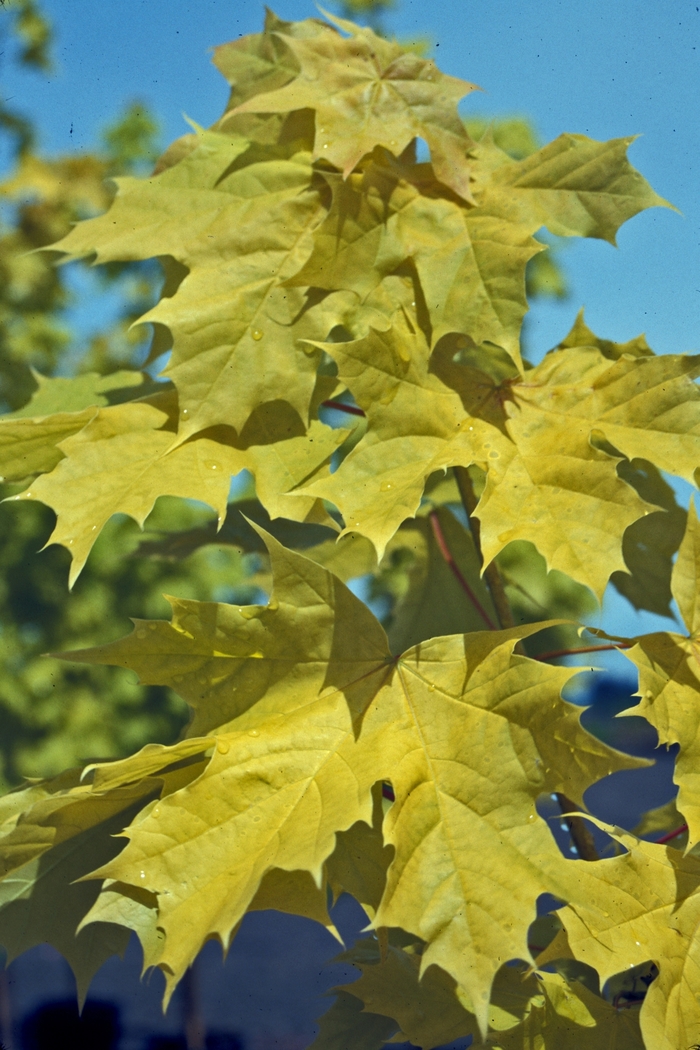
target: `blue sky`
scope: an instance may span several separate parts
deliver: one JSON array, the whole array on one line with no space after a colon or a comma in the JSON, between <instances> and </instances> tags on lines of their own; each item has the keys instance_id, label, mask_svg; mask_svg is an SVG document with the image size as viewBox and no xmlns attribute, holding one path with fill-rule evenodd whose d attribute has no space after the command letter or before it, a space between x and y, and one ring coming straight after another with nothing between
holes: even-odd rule
<instances>
[{"instance_id":1,"label":"blue sky","mask_svg":"<svg viewBox=\"0 0 700 1050\"><path fill-rule=\"evenodd\" d=\"M529 340L537 356L556 343L567 331L582 304L591 327L602 336L623 341L643 331L656 352L687 352L700 350L700 186L697 181L700 152L700 0L580 0L575 4L561 0L434 0L429 4L399 0L386 28L400 37L430 36L436 61L445 71L479 84L484 92L471 94L462 105L464 114L529 114L545 142L567 130L600 139L639 133L629 156L658 192L681 210L653 209L633 219L620 230L617 249L601 241L570 241L563 256L573 296L563 304L536 303L529 319ZM38 122L43 149L55 153L93 145L101 129L128 101L146 101L161 120L165 144L188 129L183 114L205 126L221 115L228 87L209 59L208 48L261 28L264 7L256 0L48 0L42 5L56 28L56 71L50 76L19 73L5 65L4 93ZM318 14L311 0L277 0L276 13L291 20ZM631 613L617 630L637 631L654 628ZM617 615L629 606L614 601Z\"/></svg>"}]
</instances>

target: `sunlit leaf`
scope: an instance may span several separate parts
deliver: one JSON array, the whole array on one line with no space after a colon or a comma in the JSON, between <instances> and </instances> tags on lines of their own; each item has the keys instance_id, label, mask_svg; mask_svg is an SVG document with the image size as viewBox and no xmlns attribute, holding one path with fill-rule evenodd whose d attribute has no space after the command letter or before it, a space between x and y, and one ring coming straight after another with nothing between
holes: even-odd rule
<instances>
[{"instance_id":1,"label":"sunlit leaf","mask_svg":"<svg viewBox=\"0 0 700 1050\"><path fill-rule=\"evenodd\" d=\"M645 1046L668 1050L689 1046L700 1029L700 1005L697 994L698 936L700 912L700 861L670 847L643 842L621 829L600 825L628 850L625 854L597 864L580 863L577 875L580 896L576 902L559 911L572 950L577 958L596 968L603 982L617 972L651 960L658 968L659 974L650 986L641 1009L640 1026Z\"/></svg>"},{"instance_id":2,"label":"sunlit leaf","mask_svg":"<svg viewBox=\"0 0 700 1050\"><path fill-rule=\"evenodd\" d=\"M238 107L238 113L287 112L304 108L315 110L316 126L313 157L325 159L340 169L346 178L361 159L380 144L398 156L415 136L427 141L438 178L465 199L471 199L466 152L471 143L455 109L458 101L475 88L471 83L440 73L433 61L404 50L398 44L377 36L373 31L338 19L331 19L352 35L346 38L331 30L306 38L285 38L300 67L300 74L286 86L254 97Z\"/></svg>"},{"instance_id":3,"label":"sunlit leaf","mask_svg":"<svg viewBox=\"0 0 700 1050\"><path fill-rule=\"evenodd\" d=\"M168 795L129 829L127 849L100 874L159 895L159 924L166 934L163 962L175 982L209 934L216 933L226 944L268 869L309 870L317 879L334 848L335 834L362 820L371 823L371 786L378 780L391 780L397 799L384 820L384 836L396 852L374 923L402 927L428 941L422 967L437 963L464 986L483 1022L493 976L503 959L527 956L527 930L540 892L560 893L559 869L566 864L533 804L541 791L561 790L578 800L588 784L615 769L639 765L591 738L579 727L577 710L559 699L560 689L575 669L552 668L512 653L516 640L536 631L538 626L433 640L408 651L398 662L390 656L385 638L373 615L322 567L268 539L276 582L270 606L245 608L179 602L174 623L137 624L133 636L105 647L69 655L75 659L122 664L175 687L196 708L189 735L214 734L216 746L206 770L194 781ZM188 879L175 885L169 873L173 849L186 861Z\"/></svg>"}]
</instances>

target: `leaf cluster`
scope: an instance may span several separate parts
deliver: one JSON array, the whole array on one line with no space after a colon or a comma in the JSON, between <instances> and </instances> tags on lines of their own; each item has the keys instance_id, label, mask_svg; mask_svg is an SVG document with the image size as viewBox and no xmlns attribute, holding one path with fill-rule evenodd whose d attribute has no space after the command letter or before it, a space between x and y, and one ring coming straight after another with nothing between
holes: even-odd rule
<instances>
[{"instance_id":1,"label":"leaf cluster","mask_svg":"<svg viewBox=\"0 0 700 1050\"><path fill-rule=\"evenodd\" d=\"M12 955L45 938L68 954L83 993L96 966L136 930L147 967L161 968L169 995L208 938L228 948L246 912L269 907L313 918L335 934L328 903L347 891L363 906L373 933L343 956L361 971L322 1019L316 1049L404 1040L428 1048L467 1034L502 1049L604 1046L674 1050L699 1038L700 990L697 978L700 815L696 802L700 525L678 506L664 474L695 482L700 440L699 358L655 355L642 336L621 345L596 337L580 314L569 335L535 366L521 352L528 263L545 249L536 232L614 240L619 226L645 208L665 204L626 159L630 138L601 143L572 133L513 157L489 131L470 137L456 106L474 85L442 74L431 60L340 18L287 23L268 12L264 31L217 48L214 61L232 86L227 110L211 130L196 128L161 155L151 176L120 176L108 211L73 226L50 250L109 267L158 259L165 279L160 298L139 320L153 327L148 366L167 360L156 382L152 370L41 379L29 402L0 420L0 469L22 514L44 503L57 515L50 541L69 552L71 585L125 515L149 531L136 555L147 565L176 567L227 547L268 601L170 599L172 619L139 618L127 638L62 654L75 664L128 668L147 687L173 690L192 711L177 743L152 742L131 755L28 784L0 800L0 938ZM623 648L641 675L639 713L656 727L661 743L679 743L677 810L650 815L646 823L670 841L655 843L581 815L586 789L609 774L645 764L588 735L562 691L578 669L554 664L551 649L579 642L575 621L593 608L611 581L635 607L668 614L674 599L688 632L598 641ZM563 856L537 806L546 795L556 797L571 833L575 858ZM607 833L615 854L601 860L585 831L589 824ZM678 813L688 827L687 851L670 846ZM186 501L180 522L159 511L163 497ZM67 907L44 921L46 903L71 886ZM544 922L534 917L544 894L561 903ZM213 509L216 519L187 518L194 500ZM344 583L368 579L368 607ZM430 162L417 160L418 138L430 149ZM229 504L232 476L241 499Z\"/></svg>"}]
</instances>

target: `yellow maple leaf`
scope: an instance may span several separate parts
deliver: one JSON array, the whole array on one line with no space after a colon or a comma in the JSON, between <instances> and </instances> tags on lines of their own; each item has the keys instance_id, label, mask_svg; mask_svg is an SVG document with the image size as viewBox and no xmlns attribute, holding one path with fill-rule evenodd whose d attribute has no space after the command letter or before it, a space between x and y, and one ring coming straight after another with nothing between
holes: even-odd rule
<instances>
[{"instance_id":1,"label":"yellow maple leaf","mask_svg":"<svg viewBox=\"0 0 700 1050\"><path fill-rule=\"evenodd\" d=\"M405 50L396 43L377 36L371 29L327 16L350 35L347 39L330 29L307 38L284 38L300 66L299 75L283 88L259 94L238 106L234 113L286 112L307 108L315 110L316 124L313 159L322 158L337 166L346 178L361 159L379 144L398 156L416 136L428 142L437 178L466 200L471 199L466 152L471 143L457 112L457 101L476 88L473 84L441 73L432 61Z\"/></svg>"},{"instance_id":2,"label":"yellow maple leaf","mask_svg":"<svg viewBox=\"0 0 700 1050\"><path fill-rule=\"evenodd\" d=\"M301 288L282 288L282 282L301 268L312 248L312 230L325 213L317 191L311 187L312 173L307 154L288 160L267 159L230 171L249 143L239 136L199 131L196 147L185 159L150 179L117 179L118 193L108 213L80 224L52 248L75 258L95 253L97 263L170 255L189 271L179 285L139 320L165 325L173 335L173 354L165 374L172 378L180 394L180 441L208 427L226 423L240 433L255 407L283 397L307 420L320 355L304 351L298 340L324 338L341 319L348 300L341 295L312 302Z\"/></svg>"},{"instance_id":3,"label":"yellow maple leaf","mask_svg":"<svg viewBox=\"0 0 700 1050\"><path fill-rule=\"evenodd\" d=\"M611 750L581 730L576 709L560 700L560 688L576 669L553 668L512 653L515 642L541 625L438 639L418 646L397 659L390 655L384 633L372 614L329 571L267 538L276 582L270 606L243 609L196 602L178 603L174 624L140 622L130 637L103 647L65 655L72 659L129 666L151 679L171 684L196 708L189 735L216 739L211 761L197 779L162 799L127 830L128 846L99 875L158 894L159 924L166 934L162 957L171 988L209 935L216 934L226 945L268 870L309 870L318 881L334 849L336 833L372 819L372 784L389 779L397 796L384 823L384 838L396 850L374 925L400 926L429 942L421 966L437 963L465 987L481 1023L485 1025L491 981L502 960L528 957L527 930L540 892L561 894L560 869L567 864L534 806L539 792L562 790L578 801L588 784L614 770L640 764ZM187 877L172 879L174 858ZM128 759L119 766L119 780L128 773Z\"/></svg>"},{"instance_id":4,"label":"yellow maple leaf","mask_svg":"<svg viewBox=\"0 0 700 1050\"><path fill-rule=\"evenodd\" d=\"M596 863L577 863L575 900L558 912L567 934L569 946L576 958L594 967L603 982L617 972L651 960L659 968L659 974L650 986L641 1009L640 1024L645 1046L660 1050L676 1050L700 1039L700 1004L697 993L697 977L700 948L700 860L669 847L641 841L623 830L593 821L627 849L624 855Z\"/></svg>"},{"instance_id":5,"label":"yellow maple leaf","mask_svg":"<svg viewBox=\"0 0 700 1050\"><path fill-rule=\"evenodd\" d=\"M48 543L62 543L71 553L70 585L76 580L99 533L114 513L127 513L142 526L159 495L172 495L204 501L217 511L220 524L226 513L231 477L248 468L257 478L259 495L272 515L322 520L323 515L314 498L285 497L284 493L299 484L326 462L346 434L313 421L307 433L294 413L286 420L284 412L261 412L244 433L247 441L232 443L233 433L210 431L182 444L176 444L177 400L171 392L145 400L80 413L20 422L33 430L36 449L32 463L42 454L47 467L61 457L54 469L36 479L31 488L10 499L42 501L56 510L58 521ZM29 462L24 435L15 436L19 422L7 422L8 441L15 439L21 463ZM73 433L55 446L55 431L69 425ZM0 423L0 443L4 432Z\"/></svg>"}]
</instances>

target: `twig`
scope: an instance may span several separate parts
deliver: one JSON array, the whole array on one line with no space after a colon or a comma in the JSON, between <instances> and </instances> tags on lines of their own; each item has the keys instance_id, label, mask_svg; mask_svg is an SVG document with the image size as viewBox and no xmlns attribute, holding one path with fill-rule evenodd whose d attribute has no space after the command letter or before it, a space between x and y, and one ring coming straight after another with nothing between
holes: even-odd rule
<instances>
[{"instance_id":1,"label":"twig","mask_svg":"<svg viewBox=\"0 0 700 1050\"><path fill-rule=\"evenodd\" d=\"M360 408L356 406L350 405L334 400L327 400L322 403L322 407L333 409L345 412L356 416L365 417L366 413Z\"/></svg>"},{"instance_id":2,"label":"twig","mask_svg":"<svg viewBox=\"0 0 700 1050\"><path fill-rule=\"evenodd\" d=\"M431 512L429 517L434 536L441 554L453 574L484 622L490 630L497 630L496 625L485 610L456 563L443 534L437 512Z\"/></svg>"},{"instance_id":3,"label":"twig","mask_svg":"<svg viewBox=\"0 0 700 1050\"><path fill-rule=\"evenodd\" d=\"M542 661L572 655L582 654L601 651L613 651L619 649L623 649L630 648L633 643L617 643L617 644L589 646L564 649L539 654L534 658Z\"/></svg>"},{"instance_id":4,"label":"twig","mask_svg":"<svg viewBox=\"0 0 700 1050\"><path fill-rule=\"evenodd\" d=\"M664 844L674 839L688 830L688 823L683 823L682 825L658 839L654 840L656 844Z\"/></svg>"},{"instance_id":5,"label":"twig","mask_svg":"<svg viewBox=\"0 0 700 1050\"><path fill-rule=\"evenodd\" d=\"M600 859L595 846L593 836L587 823L583 818L571 815L577 808L575 804L562 793L557 793L557 800L560 806L563 818L579 857L584 860L590 861Z\"/></svg>"},{"instance_id":6,"label":"twig","mask_svg":"<svg viewBox=\"0 0 700 1050\"><path fill-rule=\"evenodd\" d=\"M454 466L453 471L460 495L467 517L479 560L483 564L483 557L480 540L480 524L474 516L478 501L474 491L472 481L467 469L460 466ZM497 566L493 560L485 570L483 574L490 591L499 622L501 628L509 628L515 625L502 580Z\"/></svg>"}]
</instances>

